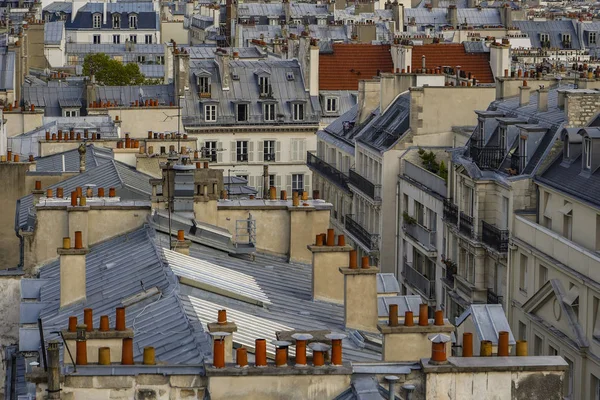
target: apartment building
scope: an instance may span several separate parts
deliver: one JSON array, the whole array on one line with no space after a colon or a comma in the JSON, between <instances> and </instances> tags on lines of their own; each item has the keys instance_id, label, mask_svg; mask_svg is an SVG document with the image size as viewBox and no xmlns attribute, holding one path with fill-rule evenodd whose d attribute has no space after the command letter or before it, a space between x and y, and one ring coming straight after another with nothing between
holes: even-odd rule
<instances>
[{"instance_id":1,"label":"apartment building","mask_svg":"<svg viewBox=\"0 0 600 400\"><path fill-rule=\"evenodd\" d=\"M182 103L183 113L182 120L186 133L198 139L198 148L203 148L216 168L223 169L225 175L242 177L262 195L267 187L275 186L278 190L286 190L290 196L293 191L311 191L311 173L306 164L306 152L316 150L316 132L318 128L320 115L318 104L314 105L305 85L305 80L297 60L242 60L234 50L233 54L221 48L212 60L194 60L190 63L189 88ZM178 76L188 72L175 71ZM264 167L268 167L267 178Z\"/></svg>"},{"instance_id":2,"label":"apartment building","mask_svg":"<svg viewBox=\"0 0 600 400\"><path fill-rule=\"evenodd\" d=\"M566 388L568 399L597 399L600 394L600 277L598 273L600 269L600 206L599 198L600 178L598 168L600 161L600 119L597 115L587 127L577 128L577 118L571 118L560 133L562 147L542 173L533 180L538 197L534 209L527 213L515 214L510 245L508 290L511 297L508 310L509 319L518 339L528 338L534 355L561 355L570 366ZM576 114L583 114L583 120L588 120L593 113L600 111L600 96L596 93L584 93L568 90L565 94L569 110Z\"/></svg>"}]
</instances>

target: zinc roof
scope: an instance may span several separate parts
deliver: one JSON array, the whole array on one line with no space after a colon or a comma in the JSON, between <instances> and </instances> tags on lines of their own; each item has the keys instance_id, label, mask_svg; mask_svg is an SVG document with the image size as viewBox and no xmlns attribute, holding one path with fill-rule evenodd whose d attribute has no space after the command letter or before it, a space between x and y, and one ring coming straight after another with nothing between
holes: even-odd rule
<instances>
[{"instance_id":1,"label":"zinc roof","mask_svg":"<svg viewBox=\"0 0 600 400\"><path fill-rule=\"evenodd\" d=\"M499 331L509 331L509 343L513 345L517 343L516 342L505 314L502 305L498 304L472 304L464 311L462 315L457 318L456 326L460 326L470 315L478 336L477 341L489 340L494 344L498 344Z\"/></svg>"},{"instance_id":2,"label":"zinc roof","mask_svg":"<svg viewBox=\"0 0 600 400\"><path fill-rule=\"evenodd\" d=\"M15 85L15 52L7 52L0 55L0 90L6 91L7 90L13 90Z\"/></svg>"},{"instance_id":3,"label":"zinc roof","mask_svg":"<svg viewBox=\"0 0 600 400\"><path fill-rule=\"evenodd\" d=\"M47 44L60 44L63 39L63 36L65 24L64 21L57 21L53 22L46 22L44 25L44 42Z\"/></svg>"}]
</instances>

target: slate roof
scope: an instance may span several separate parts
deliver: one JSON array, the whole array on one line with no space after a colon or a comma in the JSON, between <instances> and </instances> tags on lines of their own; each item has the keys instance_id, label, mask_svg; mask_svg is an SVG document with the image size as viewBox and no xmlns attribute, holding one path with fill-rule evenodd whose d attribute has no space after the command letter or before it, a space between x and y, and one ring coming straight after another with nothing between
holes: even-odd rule
<instances>
[{"instance_id":1,"label":"slate roof","mask_svg":"<svg viewBox=\"0 0 600 400\"><path fill-rule=\"evenodd\" d=\"M593 48L597 50L600 48L600 22L596 21L588 22L586 21L585 23L579 22L581 28L582 34L583 46L587 49ZM590 43L589 38L589 33L594 32L596 33L596 43Z\"/></svg>"},{"instance_id":2,"label":"slate roof","mask_svg":"<svg viewBox=\"0 0 600 400\"><path fill-rule=\"evenodd\" d=\"M320 54L319 61L319 90L358 90L358 81L371 78L379 72L393 72L393 63L389 45L355 44L349 44L333 43L333 53L324 54Z\"/></svg>"},{"instance_id":3,"label":"slate roof","mask_svg":"<svg viewBox=\"0 0 600 400\"><path fill-rule=\"evenodd\" d=\"M115 102L120 105L129 106L137 100L141 102L147 99L159 99L159 105L165 105L174 104L175 100L173 94L173 84L168 84L166 85L153 85L131 86L98 86L96 92L97 101L105 102L108 101Z\"/></svg>"},{"instance_id":4,"label":"slate roof","mask_svg":"<svg viewBox=\"0 0 600 400\"><path fill-rule=\"evenodd\" d=\"M437 27L437 31L444 26L449 25L447 8L435 8L431 9L421 8L406 8L404 11L404 21L405 25L412 21L416 24L419 30L429 25ZM457 21L461 24L466 22L469 26L479 27L488 26L498 26L502 25L499 10L495 9L457 8Z\"/></svg>"},{"instance_id":5,"label":"slate roof","mask_svg":"<svg viewBox=\"0 0 600 400\"><path fill-rule=\"evenodd\" d=\"M15 53L7 51L0 55L0 90L5 91L9 90L13 90L15 85Z\"/></svg>"},{"instance_id":6,"label":"slate roof","mask_svg":"<svg viewBox=\"0 0 600 400\"><path fill-rule=\"evenodd\" d=\"M216 60L200 60L191 62L190 73L190 84L191 92L184 101L183 108L183 123L188 126L231 125L246 125L261 124L271 125L275 123L264 121L263 112L263 101L272 101L276 103L276 114L283 114L283 122L276 123L299 124L318 124L319 115L312 105L309 94L305 91L302 73L297 60L261 60L257 61L231 60L229 64L231 75L229 79L229 90L224 90ZM211 77L212 97L208 99L199 99L195 72L208 71ZM268 74L272 90L272 96L261 99L259 89L257 74L264 71ZM204 121L204 101L217 104L217 121L212 123ZM247 122L237 122L234 105L238 102L248 102L249 108ZM292 121L292 102L302 102L304 106L304 121ZM288 74L292 74L294 79L288 79ZM239 79L233 79L233 75L237 75Z\"/></svg>"},{"instance_id":7,"label":"slate roof","mask_svg":"<svg viewBox=\"0 0 600 400\"><path fill-rule=\"evenodd\" d=\"M123 301L135 295L143 295L146 290L157 288L160 295L126 306L126 326L134 329L134 360L141 363L144 346L154 346L157 360L172 364L200 364L205 356L211 352L210 341L200 325L184 312L185 305L179 297L177 280L168 266L163 261L161 255L162 248L156 246L153 239L154 231L146 226L133 232L112 238L104 242L90 247L90 251L86 256L86 285L87 299L83 302L65 307L59 309L60 280L59 276L60 264L58 260L42 267L38 275L42 283L37 299L43 306L39 315L43 322L46 341L58 337L52 331L66 329L69 316L77 316L80 322L83 318L83 308L90 308L94 309L94 326L99 326L100 315L109 315L110 325L115 326L115 308L123 305ZM23 282L25 288L30 284L31 279Z\"/></svg>"},{"instance_id":8,"label":"slate roof","mask_svg":"<svg viewBox=\"0 0 600 400\"><path fill-rule=\"evenodd\" d=\"M484 340L488 340L497 345L500 331L509 331L509 343L513 346L516 342L501 304L472 304L456 319L456 326L460 326L470 316L477 335L476 340L479 342Z\"/></svg>"},{"instance_id":9,"label":"slate roof","mask_svg":"<svg viewBox=\"0 0 600 400\"><path fill-rule=\"evenodd\" d=\"M550 47L563 49L568 48L563 45L561 34L569 34L571 37L571 46L567 49L582 49L582 45L577 34L576 21L568 19L568 20L531 21L513 21L513 25L529 36L532 48L542 48L540 34L548 34L550 41Z\"/></svg>"},{"instance_id":10,"label":"slate roof","mask_svg":"<svg viewBox=\"0 0 600 400\"><path fill-rule=\"evenodd\" d=\"M60 99L68 99L73 100L78 99L83 103L85 103L85 91L83 85L76 85L64 84L58 88L58 87L50 85L42 86L23 86L23 101L27 104L32 104L36 106L36 108L44 108L45 116L62 116L62 110L59 103Z\"/></svg>"},{"instance_id":11,"label":"slate roof","mask_svg":"<svg viewBox=\"0 0 600 400\"><path fill-rule=\"evenodd\" d=\"M52 22L46 22L44 25L44 44L60 44L63 39L64 30L65 28L65 21L56 21Z\"/></svg>"},{"instance_id":12,"label":"slate roof","mask_svg":"<svg viewBox=\"0 0 600 400\"><path fill-rule=\"evenodd\" d=\"M149 200L151 193L151 186L149 182L151 177L139 172L132 167L118 161L108 160L107 162L101 163L94 168L93 164L83 173L79 174L43 189L51 188L54 192L57 187L62 187L66 196L76 189L76 187L84 187L90 184L106 188L114 187L121 198L125 200ZM15 229L32 230L35 219L35 210L33 207L33 195L28 195L18 200L16 210ZM50 161L50 168L55 164Z\"/></svg>"},{"instance_id":13,"label":"slate roof","mask_svg":"<svg viewBox=\"0 0 600 400\"><path fill-rule=\"evenodd\" d=\"M39 157L35 159L36 163L36 172L60 172L64 171L79 172L80 162L78 149L71 150L43 157ZM113 159L112 149L96 146L93 144L88 144L86 154L86 169L92 169ZM64 170L63 167L63 160L64 162Z\"/></svg>"},{"instance_id":14,"label":"slate roof","mask_svg":"<svg viewBox=\"0 0 600 400\"><path fill-rule=\"evenodd\" d=\"M357 141L374 149L383 152L391 148L410 127L410 92L405 92L396 98L392 104L387 109L383 115L378 108L371 113L372 117L359 132L357 137Z\"/></svg>"},{"instance_id":15,"label":"slate roof","mask_svg":"<svg viewBox=\"0 0 600 400\"><path fill-rule=\"evenodd\" d=\"M466 46L462 44L425 44L427 45L413 46L412 53L412 62L413 68L421 68L422 62L422 57L425 56L426 66L427 69L443 66L448 66L454 68L461 65L461 70L468 74L470 72L474 76L482 83L494 83L494 80L489 61L490 55L489 53L479 51L475 52L467 52Z\"/></svg>"},{"instance_id":16,"label":"slate roof","mask_svg":"<svg viewBox=\"0 0 600 400\"><path fill-rule=\"evenodd\" d=\"M67 43L66 48L66 53L70 55L81 54L83 55L99 53L103 53L111 55L114 54L125 56L130 53L136 55L146 55L150 54L155 55L164 55L165 50L162 44L134 44L132 50L126 50L126 44L112 44L107 43L103 44L75 43Z\"/></svg>"},{"instance_id":17,"label":"slate roof","mask_svg":"<svg viewBox=\"0 0 600 400\"><path fill-rule=\"evenodd\" d=\"M196 45L192 46L184 47L190 56L190 60L197 59L214 59L216 47L212 46L204 45ZM259 49L260 48L255 47L234 47L228 48L231 53L237 52L240 59L258 59L265 58L268 56Z\"/></svg>"}]
</instances>

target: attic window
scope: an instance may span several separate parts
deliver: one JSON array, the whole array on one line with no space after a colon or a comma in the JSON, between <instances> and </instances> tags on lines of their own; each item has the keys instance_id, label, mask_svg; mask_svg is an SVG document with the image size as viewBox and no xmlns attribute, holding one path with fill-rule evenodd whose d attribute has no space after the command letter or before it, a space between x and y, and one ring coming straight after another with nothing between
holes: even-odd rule
<instances>
[{"instance_id":1,"label":"attic window","mask_svg":"<svg viewBox=\"0 0 600 400\"><path fill-rule=\"evenodd\" d=\"M204 94L210 94L211 90L210 89L210 78L205 76L202 76L198 77L198 90L201 96Z\"/></svg>"},{"instance_id":2,"label":"attic window","mask_svg":"<svg viewBox=\"0 0 600 400\"><path fill-rule=\"evenodd\" d=\"M232 72L232 80L236 80L236 81L240 79L239 76L240 75L234 72L233 74Z\"/></svg>"},{"instance_id":3,"label":"attic window","mask_svg":"<svg viewBox=\"0 0 600 400\"><path fill-rule=\"evenodd\" d=\"M294 80L294 76L293 72L287 72L286 75L286 77L288 81L292 81Z\"/></svg>"},{"instance_id":4,"label":"attic window","mask_svg":"<svg viewBox=\"0 0 600 400\"><path fill-rule=\"evenodd\" d=\"M326 100L326 112L337 112L338 110L338 98L336 97L327 97Z\"/></svg>"},{"instance_id":5,"label":"attic window","mask_svg":"<svg viewBox=\"0 0 600 400\"><path fill-rule=\"evenodd\" d=\"M121 16L118 14L113 14L112 19L113 30L114 29L120 29L121 23Z\"/></svg>"},{"instance_id":6,"label":"attic window","mask_svg":"<svg viewBox=\"0 0 600 400\"><path fill-rule=\"evenodd\" d=\"M137 15L132 13L133 14L129 14L129 28L132 29L137 29L138 25L138 17Z\"/></svg>"},{"instance_id":7,"label":"attic window","mask_svg":"<svg viewBox=\"0 0 600 400\"><path fill-rule=\"evenodd\" d=\"M541 47L550 47L550 38L549 34L545 33L540 33L540 37Z\"/></svg>"},{"instance_id":8,"label":"attic window","mask_svg":"<svg viewBox=\"0 0 600 400\"><path fill-rule=\"evenodd\" d=\"M271 93L271 87L270 80L268 76L260 76L259 78L259 82L260 96L263 97L269 96Z\"/></svg>"},{"instance_id":9,"label":"attic window","mask_svg":"<svg viewBox=\"0 0 600 400\"><path fill-rule=\"evenodd\" d=\"M102 15L100 13L97 13L93 14L93 27L94 29L98 29L101 28Z\"/></svg>"},{"instance_id":10,"label":"attic window","mask_svg":"<svg viewBox=\"0 0 600 400\"><path fill-rule=\"evenodd\" d=\"M562 34L562 41L566 43L567 42L571 42L571 35L569 34Z\"/></svg>"},{"instance_id":11,"label":"attic window","mask_svg":"<svg viewBox=\"0 0 600 400\"><path fill-rule=\"evenodd\" d=\"M592 158L592 150L591 152L592 146L591 139L588 137L584 137L583 145L583 169L586 170L591 170Z\"/></svg>"}]
</instances>

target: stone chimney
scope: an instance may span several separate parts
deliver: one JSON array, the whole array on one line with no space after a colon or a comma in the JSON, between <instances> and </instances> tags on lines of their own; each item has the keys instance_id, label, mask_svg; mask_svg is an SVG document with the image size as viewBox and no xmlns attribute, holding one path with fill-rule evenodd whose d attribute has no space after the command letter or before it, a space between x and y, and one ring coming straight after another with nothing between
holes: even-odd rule
<instances>
[{"instance_id":1,"label":"stone chimney","mask_svg":"<svg viewBox=\"0 0 600 400\"><path fill-rule=\"evenodd\" d=\"M309 92L311 96L319 96L319 48L316 42L310 45L309 56Z\"/></svg>"},{"instance_id":2,"label":"stone chimney","mask_svg":"<svg viewBox=\"0 0 600 400\"><path fill-rule=\"evenodd\" d=\"M62 308L84 300L86 299L86 256L89 251L83 244L82 231L76 231L74 237L74 247L71 247L71 238L67 237L63 239L63 247L57 250L60 260L60 307Z\"/></svg>"},{"instance_id":3,"label":"stone chimney","mask_svg":"<svg viewBox=\"0 0 600 400\"><path fill-rule=\"evenodd\" d=\"M344 278L339 272L339 267L351 266L350 265L352 259L356 266L356 251L352 250L351 246L345 245L345 236L339 235L336 244L334 229L328 229L327 235L321 234L316 236L315 244L306 246L312 253L312 288L313 300L327 301L342 304L344 303Z\"/></svg>"},{"instance_id":4,"label":"stone chimney","mask_svg":"<svg viewBox=\"0 0 600 400\"><path fill-rule=\"evenodd\" d=\"M178 97L184 96L184 94L186 89L189 88L189 54L185 50L177 48L176 44L174 44L173 49L173 69L174 91L174 97L176 102Z\"/></svg>"},{"instance_id":5,"label":"stone chimney","mask_svg":"<svg viewBox=\"0 0 600 400\"><path fill-rule=\"evenodd\" d=\"M230 334L225 336L224 340L225 354L225 362L229 363L233 363L233 335L238 329L237 325L234 322L228 321L227 316L226 310L218 310L218 317L217 322L208 323L207 327L210 333L220 332L224 332Z\"/></svg>"},{"instance_id":6,"label":"stone chimney","mask_svg":"<svg viewBox=\"0 0 600 400\"><path fill-rule=\"evenodd\" d=\"M190 17L193 15L194 11L194 2L190 0L189 0L186 2L185 9L185 16L189 18Z\"/></svg>"},{"instance_id":7,"label":"stone chimney","mask_svg":"<svg viewBox=\"0 0 600 400\"><path fill-rule=\"evenodd\" d=\"M501 21L505 28L509 28L512 27L513 23L512 12L512 8L508 3L504 3L500 11L502 11L500 13Z\"/></svg>"},{"instance_id":8,"label":"stone chimney","mask_svg":"<svg viewBox=\"0 0 600 400\"><path fill-rule=\"evenodd\" d=\"M375 79L371 80L360 80L359 83L357 103L358 103L359 113L358 118L356 122L359 124L365 121L373 110L379 105L380 97L380 81Z\"/></svg>"},{"instance_id":9,"label":"stone chimney","mask_svg":"<svg viewBox=\"0 0 600 400\"><path fill-rule=\"evenodd\" d=\"M344 324L346 329L354 329L372 332L377 332L378 316L377 279L378 268L374 266L369 266L369 258L365 256L361 261L361 267L352 264L348 267L338 268L344 277Z\"/></svg>"},{"instance_id":10,"label":"stone chimney","mask_svg":"<svg viewBox=\"0 0 600 400\"><path fill-rule=\"evenodd\" d=\"M391 6L392 14L392 18L394 22L396 32L400 33L404 31L404 18L403 20L404 12L404 4L397 2L399 1L394 1Z\"/></svg>"},{"instance_id":11,"label":"stone chimney","mask_svg":"<svg viewBox=\"0 0 600 400\"><path fill-rule=\"evenodd\" d=\"M539 86L541 87L537 90L538 94L538 111L540 112L544 112L548 111L548 95L549 89L544 87L545 86Z\"/></svg>"},{"instance_id":12,"label":"stone chimney","mask_svg":"<svg viewBox=\"0 0 600 400\"><path fill-rule=\"evenodd\" d=\"M448 6L448 11L447 16L448 22L453 28L457 28L458 26L458 14L456 5L452 4Z\"/></svg>"},{"instance_id":13,"label":"stone chimney","mask_svg":"<svg viewBox=\"0 0 600 400\"><path fill-rule=\"evenodd\" d=\"M191 241L185 239L185 230L178 230L177 234L177 238L171 240L171 249L179 253L184 255L189 256L190 250Z\"/></svg>"},{"instance_id":14,"label":"stone chimney","mask_svg":"<svg viewBox=\"0 0 600 400\"><path fill-rule=\"evenodd\" d=\"M492 43L490 46L490 64L491 68L494 78L504 76L505 69L510 71L511 65L511 61L509 55L510 49L510 45Z\"/></svg>"},{"instance_id":15,"label":"stone chimney","mask_svg":"<svg viewBox=\"0 0 600 400\"><path fill-rule=\"evenodd\" d=\"M519 103L521 107L525 106L529 104L530 97L529 90L531 89L528 85L527 87L527 82L528 81L524 80L523 85L519 87L519 97L520 101Z\"/></svg>"},{"instance_id":16,"label":"stone chimney","mask_svg":"<svg viewBox=\"0 0 600 400\"><path fill-rule=\"evenodd\" d=\"M398 72L402 72L404 70L405 73L409 73L412 69L412 46L406 45L399 45L393 44L390 49L394 66L394 71Z\"/></svg>"},{"instance_id":17,"label":"stone chimney","mask_svg":"<svg viewBox=\"0 0 600 400\"><path fill-rule=\"evenodd\" d=\"M439 310L435 312L435 321L429 321L428 316L428 308L427 304L420 304L418 324L414 324L413 314L410 310L406 313L403 325L398 324L398 315L390 315L389 322L378 324L377 329L383 334L383 343L382 360L386 362L394 362L415 361L424 358L428 358L431 354L431 346L429 338L432 335L443 334L450 335L456 328L443 317L443 311ZM446 343L446 353L451 355L451 342ZM395 311L397 314L397 307Z\"/></svg>"},{"instance_id":18,"label":"stone chimney","mask_svg":"<svg viewBox=\"0 0 600 400\"><path fill-rule=\"evenodd\" d=\"M92 103L96 101L97 97L97 93L96 91L97 85L96 83L94 74L90 74L92 75L87 79L86 80L86 102L88 106Z\"/></svg>"},{"instance_id":19,"label":"stone chimney","mask_svg":"<svg viewBox=\"0 0 600 400\"><path fill-rule=\"evenodd\" d=\"M218 65L222 84L222 90L229 90L230 80L230 56L227 49L218 48L215 54L216 55L215 59Z\"/></svg>"}]
</instances>

